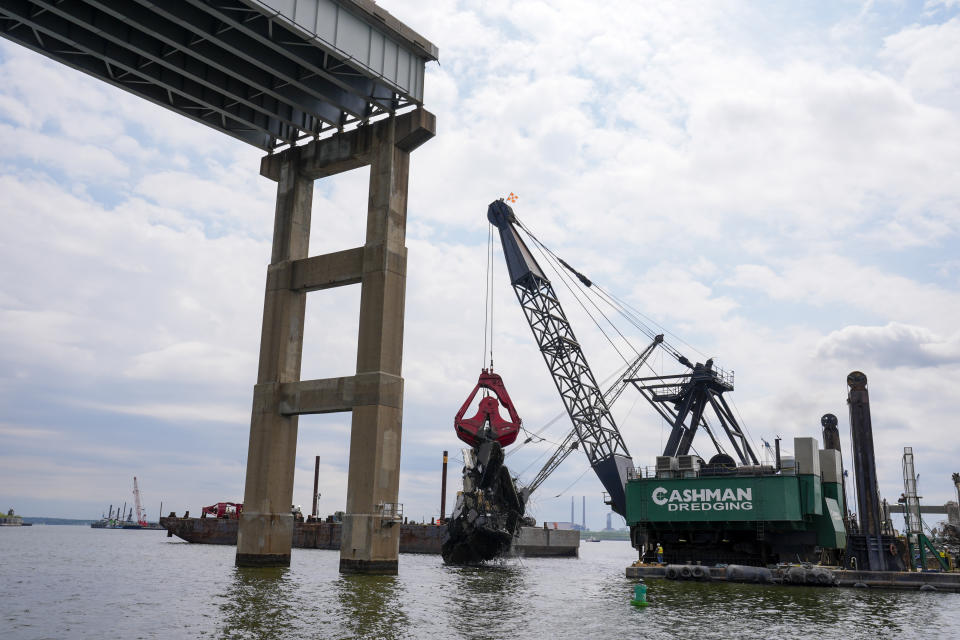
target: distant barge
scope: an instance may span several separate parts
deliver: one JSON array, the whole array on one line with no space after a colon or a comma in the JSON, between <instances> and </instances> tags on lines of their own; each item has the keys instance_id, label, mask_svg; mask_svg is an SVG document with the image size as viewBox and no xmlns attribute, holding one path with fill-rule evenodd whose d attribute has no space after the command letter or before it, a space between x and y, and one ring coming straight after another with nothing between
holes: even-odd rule
<instances>
[{"instance_id":1,"label":"distant barge","mask_svg":"<svg viewBox=\"0 0 960 640\"><path fill-rule=\"evenodd\" d=\"M236 545L239 520L232 518L198 518L162 517L159 522L171 537L175 536L190 543L201 544ZM576 530L560 530L531 527L523 527L512 548L511 555L527 557L577 557L579 552L580 532ZM341 524L336 522L295 522L292 546L296 548L336 550L340 548ZM436 525L410 523L400 525L400 541L399 552L404 553L440 554L443 534L445 527Z\"/></svg>"}]
</instances>

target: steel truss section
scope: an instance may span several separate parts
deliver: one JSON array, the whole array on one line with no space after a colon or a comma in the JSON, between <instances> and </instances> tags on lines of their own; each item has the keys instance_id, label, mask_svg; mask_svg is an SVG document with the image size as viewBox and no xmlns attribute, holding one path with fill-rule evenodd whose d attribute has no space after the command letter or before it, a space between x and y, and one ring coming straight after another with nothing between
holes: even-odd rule
<instances>
[{"instance_id":1,"label":"steel truss section","mask_svg":"<svg viewBox=\"0 0 960 640\"><path fill-rule=\"evenodd\" d=\"M664 456L688 455L699 426L704 427L718 452L724 451L707 422L705 414L708 407L712 409L725 432L741 464L759 464L757 457L722 394L733 390L732 377L712 367L712 361L708 360L706 364L696 363L689 374L636 378L628 379L648 402L673 428L663 452Z\"/></svg>"},{"instance_id":2,"label":"steel truss section","mask_svg":"<svg viewBox=\"0 0 960 640\"><path fill-rule=\"evenodd\" d=\"M374 4L356 0L308 0L292 5L274 0L15 0L0 0L0 36L259 148L269 150L323 135L422 103L424 64L436 58L436 49ZM311 16L309 29L303 26L305 11ZM329 30L331 42L322 39Z\"/></svg>"}]
</instances>

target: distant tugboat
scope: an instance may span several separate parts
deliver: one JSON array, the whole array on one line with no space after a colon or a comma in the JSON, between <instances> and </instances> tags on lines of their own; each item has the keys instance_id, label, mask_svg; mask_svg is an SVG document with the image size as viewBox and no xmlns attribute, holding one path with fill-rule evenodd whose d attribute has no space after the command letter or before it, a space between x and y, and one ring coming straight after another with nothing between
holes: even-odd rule
<instances>
[{"instance_id":1,"label":"distant tugboat","mask_svg":"<svg viewBox=\"0 0 960 640\"><path fill-rule=\"evenodd\" d=\"M10 508L5 516L0 513L0 526L23 526L22 517L14 514L14 509Z\"/></svg>"}]
</instances>

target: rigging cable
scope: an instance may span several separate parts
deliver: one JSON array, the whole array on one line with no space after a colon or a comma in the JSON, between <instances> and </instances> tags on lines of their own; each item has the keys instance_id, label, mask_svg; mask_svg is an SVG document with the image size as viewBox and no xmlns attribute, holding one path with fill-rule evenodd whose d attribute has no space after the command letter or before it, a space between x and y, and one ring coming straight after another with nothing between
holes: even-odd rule
<instances>
[{"instance_id":1,"label":"rigging cable","mask_svg":"<svg viewBox=\"0 0 960 640\"><path fill-rule=\"evenodd\" d=\"M558 263L577 277L580 282L586 284L588 289L596 288L602 290L598 285L576 270L541 241L525 226L517 219L517 224L531 239L540 249L542 253L550 254L555 264ZM641 323L632 323L648 336L648 338L654 339L655 332ZM623 311L608 301L605 302L623 315ZM555 266L556 271L562 274L563 270ZM608 318L607 320L613 325Z\"/></svg>"},{"instance_id":2,"label":"rigging cable","mask_svg":"<svg viewBox=\"0 0 960 640\"><path fill-rule=\"evenodd\" d=\"M654 338L657 334L650 325L660 328L660 333L669 335L704 358L708 356L637 309L624 300L606 290L576 270L537 238L523 223L516 219L515 223L532 241L546 261L561 279L570 293L628 367L630 363L616 343L592 311L588 308L587 302L616 333L629 349L639 355L636 348L598 304L598 300L612 309L630 324L650 338ZM661 348L682 364L693 367L685 357L671 344L661 338ZM718 443L708 422L704 416L701 423L719 452L723 453L723 447ZM644 361L645 366L658 378L663 379L663 374L658 372L649 361ZM753 436L744 426L745 434L755 451L757 449ZM733 403L737 415L743 423L738 407ZM690 446L696 455L700 455L696 448ZM533 440L529 436L525 444ZM661 427L661 442L664 435Z\"/></svg>"},{"instance_id":3,"label":"rigging cable","mask_svg":"<svg viewBox=\"0 0 960 640\"><path fill-rule=\"evenodd\" d=\"M584 310L596 326L624 362L629 364L627 357L623 354L611 338L579 297L568 282L568 277L558 269L557 273L573 297ZM529 236L535 240L535 245L543 256L549 262L550 260L543 248L533 235ZM608 324L610 319L607 319Z\"/></svg>"},{"instance_id":4,"label":"rigging cable","mask_svg":"<svg viewBox=\"0 0 960 640\"><path fill-rule=\"evenodd\" d=\"M596 310L617 333L636 355L640 354L630 341L598 306L589 293L593 283L582 274L578 272L538 239L527 227L517 220L517 224L528 236L532 240L546 260L551 263L556 273L564 280L567 287L576 298L575 294L566 280L574 281L564 270L572 272L578 278L573 283ZM597 322L579 299L578 301L594 322L599 327ZM625 361L626 360L615 345L614 347ZM605 337L613 344L604 331Z\"/></svg>"},{"instance_id":5,"label":"rigging cable","mask_svg":"<svg viewBox=\"0 0 960 640\"><path fill-rule=\"evenodd\" d=\"M486 255L487 264L485 275L485 299L484 322L484 340L481 361L481 369L486 368L487 340L490 329L489 324L489 316L491 289L491 283L490 279L491 265L492 233L492 225L488 225L488 241Z\"/></svg>"},{"instance_id":6,"label":"rigging cable","mask_svg":"<svg viewBox=\"0 0 960 640\"><path fill-rule=\"evenodd\" d=\"M544 431L561 419L569 415L565 410L556 415L536 431L532 433L527 429L522 427L529 437L529 442L536 444L542 441L553 442L541 436ZM625 372L627 367L620 367L604 379L599 386L604 387L610 383L613 379L621 376ZM528 443L527 439L525 441L513 448L505 454L505 458L509 458L510 456L524 448ZM539 440L533 440L533 438L539 438ZM542 458L543 454L539 457Z\"/></svg>"},{"instance_id":7,"label":"rigging cable","mask_svg":"<svg viewBox=\"0 0 960 640\"><path fill-rule=\"evenodd\" d=\"M555 270L561 277L565 277L571 281L583 293L584 297L597 311L623 340L626 344L633 351L635 355L639 355L639 351L635 348L631 342L599 307L590 294L591 287L585 287L583 283L574 280L562 272L554 261L553 265ZM563 260L550 253L556 262L558 259L561 264L565 264Z\"/></svg>"},{"instance_id":8,"label":"rigging cable","mask_svg":"<svg viewBox=\"0 0 960 640\"><path fill-rule=\"evenodd\" d=\"M578 282L573 282L597 310L631 349L638 353L633 345L607 316L599 308L589 294L589 289L596 289L598 297L615 310L631 324L649 337L655 336L653 330L638 318L642 317L705 358L708 358L704 353L644 314L616 296L608 292L598 284L588 280L591 284L585 288L582 284L586 278L567 263L543 243L518 220L517 224L533 241L541 253L563 280L568 289L577 297L568 283L572 278L557 266L558 262L569 271L577 276ZM578 298L578 301L620 356L626 360L584 304ZM662 347L680 362L682 354L669 343L663 340ZM703 425L719 452L723 453L723 448L717 441L705 418L703 418ZM754 450L758 450L752 434L744 425L744 430ZM661 375L647 361L645 365L653 372L655 377L663 379ZM743 420L735 403L731 397L735 410L743 425Z\"/></svg>"},{"instance_id":9,"label":"rigging cable","mask_svg":"<svg viewBox=\"0 0 960 640\"><path fill-rule=\"evenodd\" d=\"M670 331L663 326L628 303L617 296L608 292L598 285L596 285L599 291L600 291L625 309L625 314L627 310L634 315L643 318L658 328L663 333L671 336L683 344L690 349L699 354L706 359L708 356L676 334ZM671 349L676 352L676 350L671 345Z\"/></svg>"},{"instance_id":10,"label":"rigging cable","mask_svg":"<svg viewBox=\"0 0 960 640\"><path fill-rule=\"evenodd\" d=\"M491 372L493 370L494 334L494 307L493 280L493 272L494 268L492 259L493 253L493 243L492 239L493 233L493 226L489 223L488 246L488 289L490 290L489 305L490 329L490 362L489 364Z\"/></svg>"},{"instance_id":11,"label":"rigging cable","mask_svg":"<svg viewBox=\"0 0 960 640\"><path fill-rule=\"evenodd\" d=\"M657 334L636 316L648 317L637 310L608 293L601 287L590 281L590 286L586 288L579 284L575 283L583 291L593 306L597 308L596 303L590 298L589 291L594 288L600 291L597 296L648 337L652 339ZM557 261L576 276L579 282L590 280L574 269L541 241L521 222L517 218L516 223L528 236L532 240L546 260L551 261L547 254L553 258L551 264L564 281L565 285L570 289L566 281L568 277L564 270L556 266ZM636 349L609 318L598 307L598 311L636 354ZM682 355L669 342L661 341L661 347L669 352L676 360L681 361ZM627 361L601 327L600 330L622 358ZM647 361L646 366L657 378L664 379ZM578 303L584 307L594 324L600 328L596 320L578 298ZM675 335L682 342L705 357L707 356ZM673 334L654 321L650 321L666 333ZM628 309L633 311L634 315L629 314Z\"/></svg>"},{"instance_id":12,"label":"rigging cable","mask_svg":"<svg viewBox=\"0 0 960 640\"><path fill-rule=\"evenodd\" d=\"M730 400L730 404L732 404L735 412L740 421L742 428L749 440L755 451L759 450L756 445L751 434L746 425L733 398L731 396Z\"/></svg>"},{"instance_id":13,"label":"rigging cable","mask_svg":"<svg viewBox=\"0 0 960 640\"><path fill-rule=\"evenodd\" d=\"M533 233L518 220L516 220L517 226L523 230L534 243L547 260L550 261L548 254L554 258L552 263L555 270L564 281L565 286L570 289L569 284L565 281L568 277L564 270L556 266L556 261L566 266L566 269L577 275L578 281L585 277L574 269L554 252L537 238ZM591 282L591 287L584 289L581 285L577 285L580 289L585 291L589 299L589 289L595 287L606 295L607 299L601 298L605 303L615 310L621 315L630 323L651 339L655 337L654 331L641 321L635 317L631 316L622 306L611 301L612 296L608 294L600 287ZM586 309L581 301L577 299L578 303L582 306L596 326L600 329L604 336L611 344L621 358L626 362L627 360L615 345L590 312ZM666 341L661 341L661 348L668 351L674 359L681 361L682 355ZM636 349L630 341L622 334L608 317L600 312L611 326L612 326L634 352L638 353ZM664 380L663 375L659 372L655 370L649 362L643 363L657 379ZM591 300L591 304L596 308L596 304ZM643 315L637 310L637 315ZM660 325L654 322L658 327L662 328ZM574 294L574 298L578 297ZM664 329L664 332L669 332Z\"/></svg>"},{"instance_id":14,"label":"rigging cable","mask_svg":"<svg viewBox=\"0 0 960 640\"><path fill-rule=\"evenodd\" d=\"M586 473L592 469L592 467L588 466L574 481L553 498L559 498L567 491L575 485Z\"/></svg>"}]
</instances>

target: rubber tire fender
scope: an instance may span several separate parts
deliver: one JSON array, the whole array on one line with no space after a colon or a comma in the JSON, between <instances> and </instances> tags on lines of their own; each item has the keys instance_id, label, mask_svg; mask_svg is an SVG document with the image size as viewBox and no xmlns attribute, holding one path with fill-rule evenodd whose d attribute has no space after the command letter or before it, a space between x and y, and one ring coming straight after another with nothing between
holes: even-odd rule
<instances>
[{"instance_id":1,"label":"rubber tire fender","mask_svg":"<svg viewBox=\"0 0 960 640\"><path fill-rule=\"evenodd\" d=\"M692 574L692 569L688 566L683 566L680 570L680 574L682 578L687 579L691 578Z\"/></svg>"},{"instance_id":2,"label":"rubber tire fender","mask_svg":"<svg viewBox=\"0 0 960 640\"><path fill-rule=\"evenodd\" d=\"M692 577L696 579L702 579L706 577L706 572L702 566L698 565L692 568Z\"/></svg>"},{"instance_id":3,"label":"rubber tire fender","mask_svg":"<svg viewBox=\"0 0 960 640\"><path fill-rule=\"evenodd\" d=\"M665 575L667 579L675 580L679 577L679 573L676 567L671 565L666 568Z\"/></svg>"}]
</instances>

